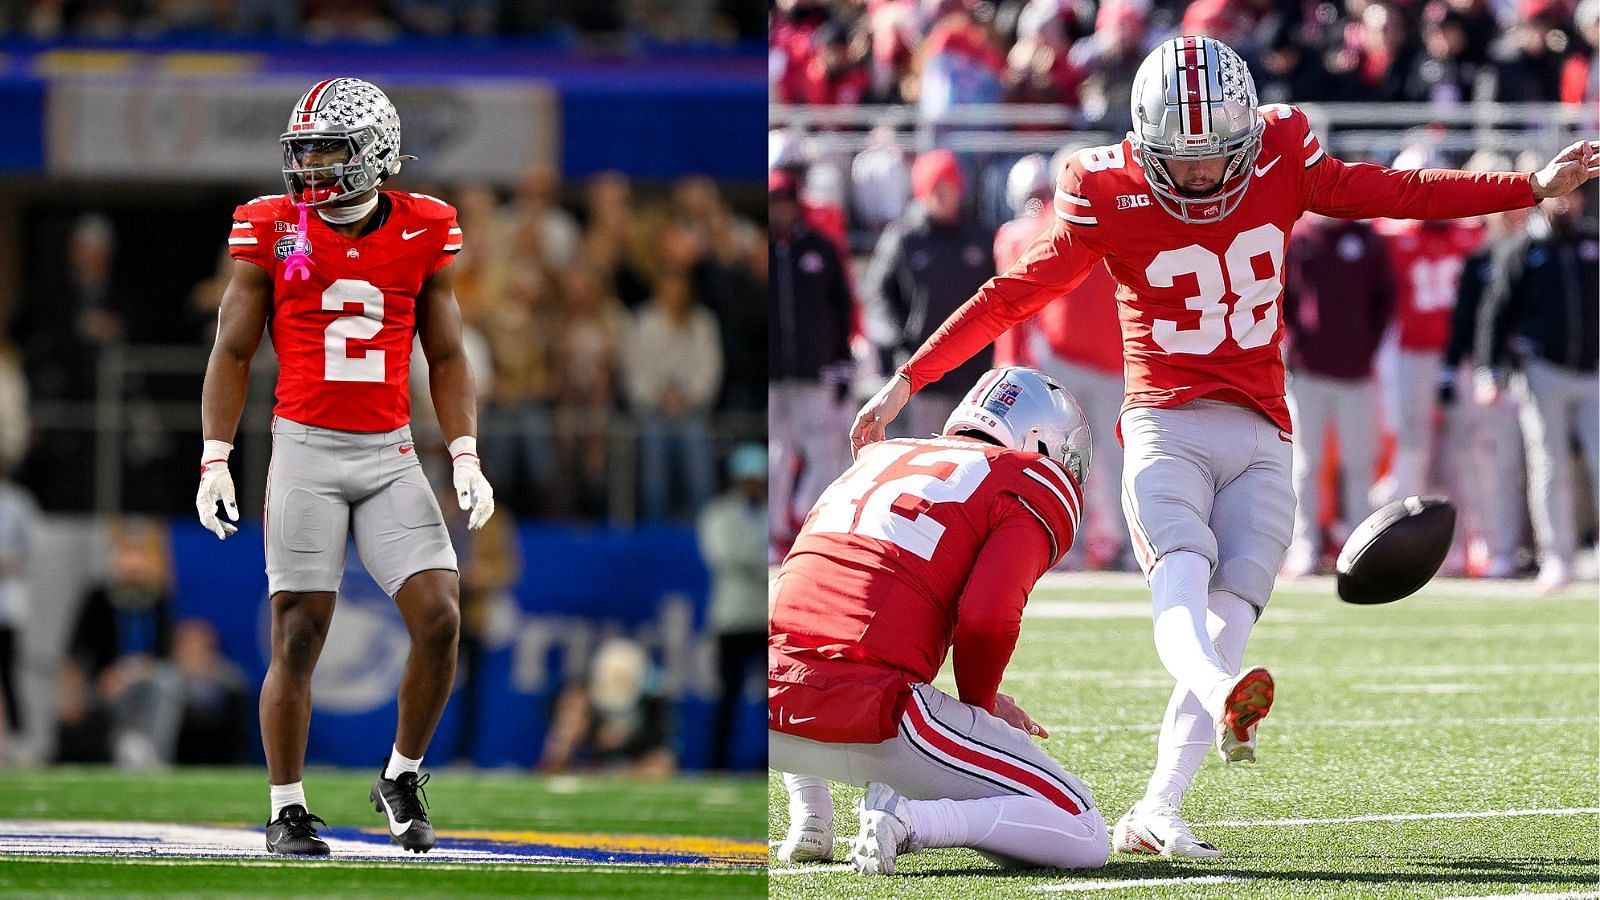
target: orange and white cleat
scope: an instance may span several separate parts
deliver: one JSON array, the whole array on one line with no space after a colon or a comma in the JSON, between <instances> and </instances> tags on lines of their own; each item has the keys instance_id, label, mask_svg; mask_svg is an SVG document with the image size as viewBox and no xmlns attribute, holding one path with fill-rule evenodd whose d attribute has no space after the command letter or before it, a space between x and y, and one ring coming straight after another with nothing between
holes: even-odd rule
<instances>
[{"instance_id":1,"label":"orange and white cleat","mask_svg":"<svg viewBox=\"0 0 1600 900\"><path fill-rule=\"evenodd\" d=\"M1217 722L1217 749L1226 762L1256 761L1256 734L1258 725L1269 713L1274 697L1274 684L1272 676L1265 668L1258 666L1245 671L1233 683L1224 702L1222 717Z\"/></svg>"}]
</instances>

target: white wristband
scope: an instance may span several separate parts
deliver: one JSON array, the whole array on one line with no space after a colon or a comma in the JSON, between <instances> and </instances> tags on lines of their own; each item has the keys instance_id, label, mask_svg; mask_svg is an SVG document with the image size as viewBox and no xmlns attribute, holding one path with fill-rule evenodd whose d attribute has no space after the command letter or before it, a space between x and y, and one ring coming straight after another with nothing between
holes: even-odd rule
<instances>
[{"instance_id":1,"label":"white wristband","mask_svg":"<svg viewBox=\"0 0 1600 900\"><path fill-rule=\"evenodd\" d=\"M234 446L226 442L215 440L205 440L202 455L202 468L219 461L225 465Z\"/></svg>"},{"instance_id":2,"label":"white wristband","mask_svg":"<svg viewBox=\"0 0 1600 900\"><path fill-rule=\"evenodd\" d=\"M472 464L478 464L477 444L474 436L467 435L456 438L448 444L448 450L453 464L467 463ZM463 459L464 455L471 459Z\"/></svg>"}]
</instances>

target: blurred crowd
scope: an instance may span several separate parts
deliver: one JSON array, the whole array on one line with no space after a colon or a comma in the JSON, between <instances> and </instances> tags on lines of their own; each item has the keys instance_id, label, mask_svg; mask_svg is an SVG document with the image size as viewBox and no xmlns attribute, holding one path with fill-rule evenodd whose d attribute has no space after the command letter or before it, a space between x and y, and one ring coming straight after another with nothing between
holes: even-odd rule
<instances>
[{"instance_id":1,"label":"blurred crowd","mask_svg":"<svg viewBox=\"0 0 1600 900\"><path fill-rule=\"evenodd\" d=\"M1541 590L1560 590L1577 577L1594 578L1600 386L1596 376L1599 255L1592 188L1536 209L1465 222L1348 222L1307 215L1293 233L1285 269L1284 316L1299 514L1284 574L1326 572L1353 527L1384 502L1415 495L1451 496L1463 517L1446 573L1495 577L1535 575ZM771 530L774 557L781 555L825 486L848 465L847 425L856 404L894 370L990 277L1008 268L1052 221L1054 177L1065 159L1031 154L1012 165L998 185L1012 217L998 228L985 222L958 157L946 149L925 152L898 170L856 164L858 221L873 222L872 192L884 170L898 175L869 252L853 257L845 210L830 190L808 190L821 171L784 132L775 132L768 186L773 309L770 394L774 467ZM921 390L891 427L891 434L924 435L941 431L943 417L982 370L992 365L1029 364L1053 374L1080 399L1095 435L1096 457L1083 534L1065 563L1072 568L1134 569L1119 501L1120 447L1114 434L1124 385L1114 281L1099 265L1084 283L945 378ZM1486 171L1535 170L1556 148L1529 150L1518 160L1482 150L1466 161L1443 153L1434 131L1423 131L1390 163L1398 168L1467 167Z\"/></svg>"},{"instance_id":2,"label":"blurred crowd","mask_svg":"<svg viewBox=\"0 0 1600 900\"><path fill-rule=\"evenodd\" d=\"M1241 53L1252 68L1262 103L1327 101L1467 103L1477 101L1556 101L1593 104L1600 96L1595 50L1600 44L1600 2L1593 0L1307 0L1285 3L1245 0L777 0L770 14L769 49L772 97L778 102L800 104L910 103L935 116L955 104L1015 102L1064 104L1073 109L1075 126L1121 133L1128 128L1129 91L1137 65L1158 42L1179 34L1204 34L1221 39Z\"/></svg>"},{"instance_id":3,"label":"blurred crowd","mask_svg":"<svg viewBox=\"0 0 1600 900\"><path fill-rule=\"evenodd\" d=\"M41 40L69 37L102 40L206 36L269 36L327 40L389 41L411 36L490 36L555 33L568 35L582 42L635 39L664 44L726 42L755 39L763 32L760 6L747 0L29 0L0 6L0 32Z\"/></svg>"}]
</instances>

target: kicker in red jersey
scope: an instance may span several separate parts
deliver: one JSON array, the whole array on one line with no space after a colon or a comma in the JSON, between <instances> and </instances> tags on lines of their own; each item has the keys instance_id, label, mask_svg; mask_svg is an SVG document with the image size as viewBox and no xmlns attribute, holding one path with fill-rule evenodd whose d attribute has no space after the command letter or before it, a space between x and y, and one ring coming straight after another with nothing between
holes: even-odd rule
<instances>
[{"instance_id":1,"label":"kicker in red jersey","mask_svg":"<svg viewBox=\"0 0 1600 900\"><path fill-rule=\"evenodd\" d=\"M892 735L911 683L932 681L954 644L961 700L989 708L1014 644L1022 606L1035 581L1070 548L1081 515L1082 491L1063 466L1048 457L961 438L887 440L864 448L855 464L824 492L783 565L776 586L769 638L769 727L826 742L878 742Z\"/></svg>"},{"instance_id":2,"label":"kicker in red jersey","mask_svg":"<svg viewBox=\"0 0 1600 900\"><path fill-rule=\"evenodd\" d=\"M1014 268L988 282L902 369L915 389L935 380L1009 328L1076 286L1102 257L1119 284L1118 301L1127 387L1125 407L1173 407L1204 396L1256 409L1287 433L1292 429L1285 400L1279 314L1286 243L1294 222L1307 210L1342 218L1377 217L1451 218L1531 205L1529 176L1432 170L1396 171L1363 164L1346 164L1326 154L1301 110L1282 104L1262 108L1266 124L1250 185L1237 208L1223 218L1184 223L1151 201L1149 184L1129 142L1084 150L1074 155L1060 176L1054 207L1058 220L1050 241L1035 243Z\"/></svg>"},{"instance_id":3,"label":"kicker in red jersey","mask_svg":"<svg viewBox=\"0 0 1600 900\"><path fill-rule=\"evenodd\" d=\"M415 301L427 278L451 262L463 243L454 207L427 195L385 191L390 210L379 227L358 239L337 234L316 215L309 216L310 279L284 278L284 261L294 246L299 211L283 194L258 198L236 208L229 240L229 253L236 259L258 264L272 275L274 288L270 333L279 362L275 415L303 424L350 432L382 432L398 428L410 422L409 366L416 325Z\"/></svg>"}]
</instances>

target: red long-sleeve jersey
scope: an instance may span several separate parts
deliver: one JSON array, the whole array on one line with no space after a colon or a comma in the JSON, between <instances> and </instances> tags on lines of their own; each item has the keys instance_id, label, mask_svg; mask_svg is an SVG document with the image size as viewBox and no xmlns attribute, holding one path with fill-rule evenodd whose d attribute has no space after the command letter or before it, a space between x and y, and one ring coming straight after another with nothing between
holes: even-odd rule
<instances>
[{"instance_id":1,"label":"red long-sleeve jersey","mask_svg":"<svg viewBox=\"0 0 1600 900\"><path fill-rule=\"evenodd\" d=\"M988 282L927 341L902 369L915 390L937 379L1005 331L1078 285L1102 258L1120 286L1117 295L1127 389L1124 407L1171 407L1205 396L1259 410L1285 432L1292 430L1284 396L1280 311L1285 250L1294 221L1306 210L1341 218L1449 219L1530 206L1534 203L1530 175L1425 169L1401 171L1368 164L1346 164L1326 154L1301 110L1282 104L1262 107L1266 125L1251 184L1238 208L1223 219L1191 224L1176 219L1155 203L1130 141L1075 153L1059 176L1055 204L1057 219L1050 241L1035 243L1012 268Z\"/></svg>"},{"instance_id":2,"label":"red long-sleeve jersey","mask_svg":"<svg viewBox=\"0 0 1600 900\"><path fill-rule=\"evenodd\" d=\"M826 490L808 518L777 578L769 635L769 727L819 741L872 743L892 737L911 684L931 682L952 650L959 698L990 711L1019 632L1023 606L1035 582L1071 545L1081 512L1082 492L1063 467L1047 457L961 438L888 440L865 447L854 465Z\"/></svg>"}]
</instances>

